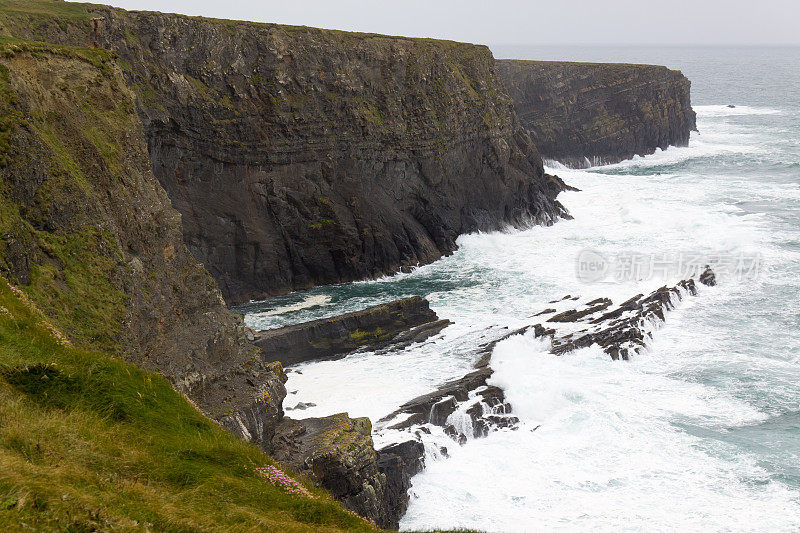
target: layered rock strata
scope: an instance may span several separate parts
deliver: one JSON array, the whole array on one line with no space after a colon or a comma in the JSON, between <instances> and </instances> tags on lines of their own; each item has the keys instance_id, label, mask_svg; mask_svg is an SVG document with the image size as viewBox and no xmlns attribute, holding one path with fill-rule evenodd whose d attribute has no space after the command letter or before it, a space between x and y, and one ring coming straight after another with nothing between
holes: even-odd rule
<instances>
[{"instance_id":1,"label":"layered rock strata","mask_svg":"<svg viewBox=\"0 0 800 533\"><path fill-rule=\"evenodd\" d=\"M213 279L187 249L183 241L180 215L172 206L162 186L154 176L134 96L111 53L101 50L67 48L24 41L0 42L0 246L0 272L14 284L19 285L73 343L117 353L149 370L161 372L210 416L246 435L259 432L267 436L282 414L283 374L279 364L265 364L255 356L258 350L246 340L244 324L227 309Z\"/></svg>"},{"instance_id":2,"label":"layered rock strata","mask_svg":"<svg viewBox=\"0 0 800 533\"><path fill-rule=\"evenodd\" d=\"M411 478L424 467L424 447L419 441L411 440L391 445L376 451L371 434L372 425L368 418L351 418L345 412L329 416L298 420L284 418L277 426L268 449L276 459L308 475L326 488L349 509L371 520L381 528L397 529L409 501L408 492L411 486Z\"/></svg>"},{"instance_id":3,"label":"layered rock strata","mask_svg":"<svg viewBox=\"0 0 800 533\"><path fill-rule=\"evenodd\" d=\"M587 302L573 309L560 312L550 309L543 312L544 316L551 315L546 322L534 325L519 331L521 334L531 330L536 337L549 337L551 341L551 354L560 355L582 348L597 345L614 360L622 359L627 360L645 348L652 335L652 325L666 321L665 312L674 309L677 303L686 297L697 295L697 287L693 278L680 281L672 287L663 286L646 296L639 294L616 306L609 300L601 299ZM709 266L697 278L703 285L712 286L716 284L715 274Z\"/></svg>"}]
</instances>

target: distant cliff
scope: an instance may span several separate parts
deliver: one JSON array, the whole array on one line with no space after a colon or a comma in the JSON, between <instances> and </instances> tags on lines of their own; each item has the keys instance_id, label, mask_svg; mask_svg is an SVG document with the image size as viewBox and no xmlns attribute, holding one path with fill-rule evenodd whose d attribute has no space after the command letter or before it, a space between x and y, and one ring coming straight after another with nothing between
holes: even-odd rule
<instances>
[{"instance_id":1,"label":"distant cliff","mask_svg":"<svg viewBox=\"0 0 800 533\"><path fill-rule=\"evenodd\" d=\"M664 149L671 145L684 146L688 143L690 132L695 129L695 115L690 103L690 82L681 72L650 65L557 62L517 60L497 60L498 70L512 99L520 121L531 137L544 158L556 160L574 167L617 162L634 156L653 153L658 148Z\"/></svg>"},{"instance_id":2,"label":"distant cliff","mask_svg":"<svg viewBox=\"0 0 800 533\"><path fill-rule=\"evenodd\" d=\"M560 182L544 174L537 150L517 121L487 46L438 41L128 11L87 5L88 20L80 23L15 25L10 31L65 44L94 44L116 51L137 98L155 174L182 215L185 240L190 250L215 277L229 304L319 284L363 279L434 260L454 250L458 234L529 222L550 223L563 212L555 197L561 189Z\"/></svg>"}]
</instances>

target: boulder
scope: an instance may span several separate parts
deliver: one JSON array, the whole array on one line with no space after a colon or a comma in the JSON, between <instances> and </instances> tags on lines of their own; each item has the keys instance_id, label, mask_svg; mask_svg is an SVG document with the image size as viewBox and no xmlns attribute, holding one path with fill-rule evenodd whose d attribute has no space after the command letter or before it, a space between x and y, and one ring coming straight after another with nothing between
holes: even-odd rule
<instances>
[{"instance_id":1,"label":"boulder","mask_svg":"<svg viewBox=\"0 0 800 533\"><path fill-rule=\"evenodd\" d=\"M716 286L716 278L715 274L708 264L700 275L699 278L700 283L707 286Z\"/></svg>"}]
</instances>

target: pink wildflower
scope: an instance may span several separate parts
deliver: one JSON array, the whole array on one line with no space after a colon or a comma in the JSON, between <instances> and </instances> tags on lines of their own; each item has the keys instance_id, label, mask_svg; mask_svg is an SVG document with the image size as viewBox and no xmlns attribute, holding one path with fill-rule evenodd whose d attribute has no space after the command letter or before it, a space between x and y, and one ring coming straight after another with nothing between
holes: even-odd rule
<instances>
[{"instance_id":1,"label":"pink wildflower","mask_svg":"<svg viewBox=\"0 0 800 533\"><path fill-rule=\"evenodd\" d=\"M314 496L303 486L279 469L273 466L256 467L256 472L261 476L266 478L271 484L282 489L290 494L314 499Z\"/></svg>"}]
</instances>

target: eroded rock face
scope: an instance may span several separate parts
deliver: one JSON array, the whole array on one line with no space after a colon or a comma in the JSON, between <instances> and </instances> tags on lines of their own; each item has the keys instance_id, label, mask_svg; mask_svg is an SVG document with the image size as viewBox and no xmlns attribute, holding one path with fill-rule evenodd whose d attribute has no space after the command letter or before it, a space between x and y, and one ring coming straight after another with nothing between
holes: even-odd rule
<instances>
[{"instance_id":1,"label":"eroded rock face","mask_svg":"<svg viewBox=\"0 0 800 533\"><path fill-rule=\"evenodd\" d=\"M469 438L485 436L493 425L487 416L499 414L510 413L511 409L507 403L503 391L496 387L487 385L487 380L494 371L486 364L459 379L442 384L436 391L416 398L405 403L396 411L381 419L387 429L403 429L427 423L447 428L449 424L448 418L461 406L470 405L465 410L472 420L473 433ZM514 424L517 419L510 419L495 427L506 427ZM398 417L403 419L399 422L391 422Z\"/></svg>"},{"instance_id":2,"label":"eroded rock face","mask_svg":"<svg viewBox=\"0 0 800 533\"><path fill-rule=\"evenodd\" d=\"M642 65L511 60L498 60L498 71L512 99L520 122L530 135L543 157L575 167L617 162L638 155L651 154L658 148L687 145L691 131L696 129L695 115L690 102L690 81L680 72L657 66Z\"/></svg>"},{"instance_id":3,"label":"eroded rock face","mask_svg":"<svg viewBox=\"0 0 800 533\"><path fill-rule=\"evenodd\" d=\"M514 116L512 105L498 77L491 52L484 46L438 41L135 12L93 6L86 9L103 21L94 28L90 22L42 25L27 29L33 36L73 44L97 44L116 51L126 66L126 75L136 94L154 171L183 219L185 243L216 279L229 305L314 285L362 279L429 262L455 250L455 238L462 233L530 222L551 223L564 212L555 198L564 185L557 178L545 175L537 150Z\"/></svg>"},{"instance_id":4,"label":"eroded rock face","mask_svg":"<svg viewBox=\"0 0 800 533\"><path fill-rule=\"evenodd\" d=\"M179 390L187 394L207 414L218 420L241 415L240 434L269 434L270 428L282 415L283 375L280 365L269 365L254 357L258 350L246 340L244 324L227 309L214 280L184 246L180 217L153 173L133 94L113 58L91 61L70 50L51 52L43 47L35 55L22 51L0 59L0 114L5 125L0 199L5 215L0 255L0 270L13 282L19 284L73 342L121 354L145 369L162 372Z\"/></svg>"},{"instance_id":5,"label":"eroded rock face","mask_svg":"<svg viewBox=\"0 0 800 533\"><path fill-rule=\"evenodd\" d=\"M385 499L387 510L387 515L398 522L406 512L410 500L409 491L411 485L411 478L424 468L424 458L425 452L424 445L416 440L410 440L381 448L377 453L377 462L379 471L386 477ZM397 528L398 523L391 523L392 528Z\"/></svg>"},{"instance_id":6,"label":"eroded rock face","mask_svg":"<svg viewBox=\"0 0 800 533\"><path fill-rule=\"evenodd\" d=\"M285 366L305 361L342 356L357 349L367 348L373 350L390 344L394 346L420 341L437 333L451 323L447 320L438 320L437 314L430 309L428 301L417 296L395 301L344 314L269 330L256 332L254 343L263 350L262 356L265 361L278 361Z\"/></svg>"}]
</instances>

